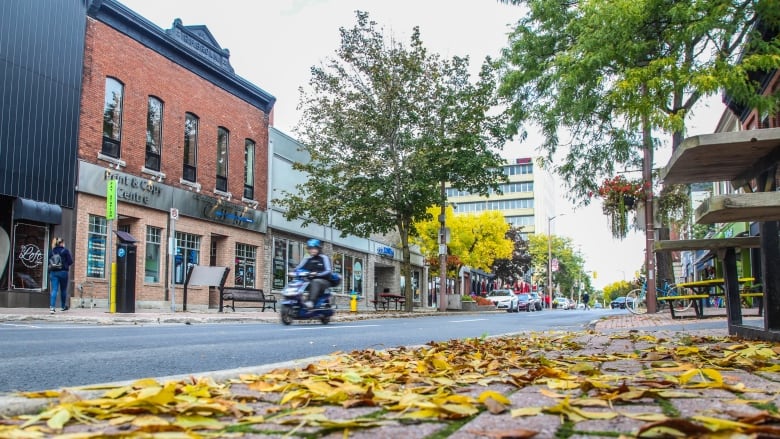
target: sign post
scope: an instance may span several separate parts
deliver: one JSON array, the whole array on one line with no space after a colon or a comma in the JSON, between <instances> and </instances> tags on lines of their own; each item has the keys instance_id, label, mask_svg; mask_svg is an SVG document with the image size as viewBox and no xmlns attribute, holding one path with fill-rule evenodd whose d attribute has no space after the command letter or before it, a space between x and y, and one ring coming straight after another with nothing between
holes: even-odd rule
<instances>
[{"instance_id":1,"label":"sign post","mask_svg":"<svg viewBox=\"0 0 780 439\"><path fill-rule=\"evenodd\" d=\"M175 255L176 251L175 240L175 224L179 217L179 210L176 208L170 208L170 234L168 246L169 262L169 278L170 286L171 312L175 313Z\"/></svg>"},{"instance_id":2,"label":"sign post","mask_svg":"<svg viewBox=\"0 0 780 439\"><path fill-rule=\"evenodd\" d=\"M117 216L117 181L113 179L107 180L106 195L106 210L107 230L105 254L104 276L107 269L109 278L108 289L109 312L113 313L116 312L115 283L115 269L112 256L113 251L113 247L112 243L113 239L112 235L113 227L113 223Z\"/></svg>"}]
</instances>

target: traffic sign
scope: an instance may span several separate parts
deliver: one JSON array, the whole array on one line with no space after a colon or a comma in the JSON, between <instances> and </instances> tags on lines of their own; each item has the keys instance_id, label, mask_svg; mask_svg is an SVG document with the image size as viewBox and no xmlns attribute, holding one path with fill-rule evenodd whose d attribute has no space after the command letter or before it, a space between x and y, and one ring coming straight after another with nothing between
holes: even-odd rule
<instances>
[{"instance_id":1,"label":"traffic sign","mask_svg":"<svg viewBox=\"0 0 780 439\"><path fill-rule=\"evenodd\" d=\"M176 208L171 208L170 211L170 218L173 220L178 220L179 218L179 210Z\"/></svg>"}]
</instances>

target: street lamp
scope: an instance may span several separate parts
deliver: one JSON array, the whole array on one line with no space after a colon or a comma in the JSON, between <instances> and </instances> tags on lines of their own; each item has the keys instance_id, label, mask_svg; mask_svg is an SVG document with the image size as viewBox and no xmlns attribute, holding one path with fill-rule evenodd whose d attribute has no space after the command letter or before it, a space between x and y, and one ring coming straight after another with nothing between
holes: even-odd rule
<instances>
[{"instance_id":1,"label":"street lamp","mask_svg":"<svg viewBox=\"0 0 780 439\"><path fill-rule=\"evenodd\" d=\"M548 296L552 301L552 294L553 290L552 281L552 270L551 233L551 222L556 218L566 214L560 214L547 218L548 224L548 261L547 278L548 292Z\"/></svg>"}]
</instances>

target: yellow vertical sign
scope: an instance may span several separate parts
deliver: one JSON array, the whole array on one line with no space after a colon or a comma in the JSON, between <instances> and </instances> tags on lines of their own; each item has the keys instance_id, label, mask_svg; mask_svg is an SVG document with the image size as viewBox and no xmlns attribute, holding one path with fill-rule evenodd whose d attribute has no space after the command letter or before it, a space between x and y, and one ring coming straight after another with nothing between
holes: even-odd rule
<instances>
[{"instance_id":1,"label":"yellow vertical sign","mask_svg":"<svg viewBox=\"0 0 780 439\"><path fill-rule=\"evenodd\" d=\"M112 220L116 219L117 199L117 181L112 179L107 181L106 200L106 220Z\"/></svg>"}]
</instances>

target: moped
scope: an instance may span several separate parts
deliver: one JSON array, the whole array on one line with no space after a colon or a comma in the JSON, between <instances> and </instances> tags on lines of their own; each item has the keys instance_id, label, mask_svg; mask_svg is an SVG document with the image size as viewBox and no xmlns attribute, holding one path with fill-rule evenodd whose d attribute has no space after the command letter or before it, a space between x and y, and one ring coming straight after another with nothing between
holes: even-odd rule
<instances>
[{"instance_id":1,"label":"moped","mask_svg":"<svg viewBox=\"0 0 780 439\"><path fill-rule=\"evenodd\" d=\"M309 309L304 304L308 297L311 278L311 273L303 271L296 271L293 278L288 283L282 293L281 308L280 307L281 322L285 325L289 325L295 320L300 320L319 319L322 324L328 324L334 313L334 308L330 304L331 293L329 288L322 291L313 308Z\"/></svg>"}]
</instances>

